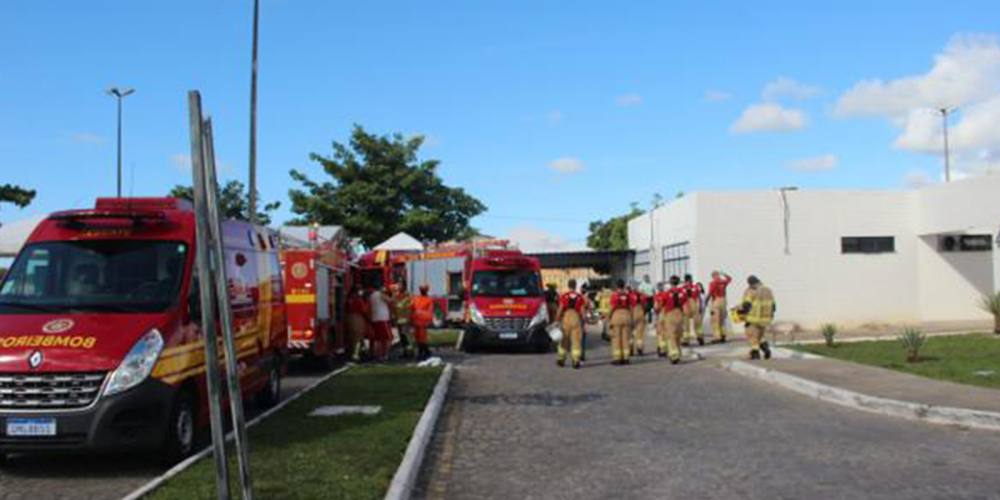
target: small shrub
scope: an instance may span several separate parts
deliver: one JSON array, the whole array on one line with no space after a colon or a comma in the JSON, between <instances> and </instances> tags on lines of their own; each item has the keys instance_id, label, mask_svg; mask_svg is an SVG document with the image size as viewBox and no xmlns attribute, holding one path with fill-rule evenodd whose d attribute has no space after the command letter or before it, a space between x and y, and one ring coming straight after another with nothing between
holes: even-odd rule
<instances>
[{"instance_id":1,"label":"small shrub","mask_svg":"<svg viewBox=\"0 0 1000 500\"><path fill-rule=\"evenodd\" d=\"M897 339L907 352L907 362L912 363L918 361L919 352L926 340L926 335L920 329L910 327L903 330L897 337Z\"/></svg>"},{"instance_id":2,"label":"small shrub","mask_svg":"<svg viewBox=\"0 0 1000 500\"><path fill-rule=\"evenodd\" d=\"M991 295L983 295L980 300L980 307L987 312L993 315L995 320L994 334L1000 334L1000 291L995 294Z\"/></svg>"},{"instance_id":3,"label":"small shrub","mask_svg":"<svg viewBox=\"0 0 1000 500\"><path fill-rule=\"evenodd\" d=\"M836 325L830 323L822 325L821 331L827 347L834 347L834 338L837 332Z\"/></svg>"}]
</instances>

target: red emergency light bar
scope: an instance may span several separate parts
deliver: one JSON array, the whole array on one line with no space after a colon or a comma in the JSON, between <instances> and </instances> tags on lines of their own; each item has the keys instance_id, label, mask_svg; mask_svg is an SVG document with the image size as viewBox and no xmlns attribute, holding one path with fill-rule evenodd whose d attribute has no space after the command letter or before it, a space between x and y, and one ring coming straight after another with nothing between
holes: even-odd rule
<instances>
[{"instance_id":1,"label":"red emergency light bar","mask_svg":"<svg viewBox=\"0 0 1000 500\"><path fill-rule=\"evenodd\" d=\"M151 197L149 198L98 198L95 205L95 210L122 212L145 211L180 210L193 210L193 204L188 200L176 198Z\"/></svg>"},{"instance_id":2,"label":"red emergency light bar","mask_svg":"<svg viewBox=\"0 0 1000 500\"><path fill-rule=\"evenodd\" d=\"M501 257L488 257L486 260L489 265L500 267L523 267L531 265L531 260L526 257L519 257L503 256Z\"/></svg>"},{"instance_id":3,"label":"red emergency light bar","mask_svg":"<svg viewBox=\"0 0 1000 500\"><path fill-rule=\"evenodd\" d=\"M70 228L79 229L90 227L122 227L161 224L167 221L166 214L162 211L133 211L125 212L101 210L81 210L77 211L66 211L53 213L47 218L57 221Z\"/></svg>"}]
</instances>

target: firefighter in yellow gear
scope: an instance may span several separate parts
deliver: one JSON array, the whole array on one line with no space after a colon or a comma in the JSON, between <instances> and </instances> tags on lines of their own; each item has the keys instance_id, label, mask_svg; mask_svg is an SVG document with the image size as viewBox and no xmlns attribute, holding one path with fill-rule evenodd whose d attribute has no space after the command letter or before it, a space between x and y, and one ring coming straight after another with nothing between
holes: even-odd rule
<instances>
[{"instance_id":1,"label":"firefighter in yellow gear","mask_svg":"<svg viewBox=\"0 0 1000 500\"><path fill-rule=\"evenodd\" d=\"M557 315L563 331L563 336L558 346L558 356L557 363L560 367L565 366L568 349L570 353L573 369L581 369L582 355L582 336L584 325L584 313L588 307L586 297L576 291L576 280L571 278L568 282L569 290L560 296Z\"/></svg>"},{"instance_id":2,"label":"firefighter in yellow gear","mask_svg":"<svg viewBox=\"0 0 1000 500\"><path fill-rule=\"evenodd\" d=\"M713 330L713 343L725 343L729 333L726 327L727 307L726 294L728 285L731 283L732 279L728 274L717 271L713 271L712 276L712 280L709 285L708 297L712 330Z\"/></svg>"},{"instance_id":3,"label":"firefighter in yellow gear","mask_svg":"<svg viewBox=\"0 0 1000 500\"><path fill-rule=\"evenodd\" d=\"M646 322L645 305L647 298L637 287L633 286L629 293L629 299L631 307L632 319L632 336L631 345L632 349L631 354L643 356Z\"/></svg>"},{"instance_id":4,"label":"firefighter in yellow gear","mask_svg":"<svg viewBox=\"0 0 1000 500\"><path fill-rule=\"evenodd\" d=\"M661 357L669 357L671 363L679 363L682 356L681 346L684 317L683 308L687 298L685 289L680 284L679 276L671 276L670 281L670 289L658 292L655 299L655 308L657 315L657 354Z\"/></svg>"},{"instance_id":5,"label":"firefighter in yellow gear","mask_svg":"<svg viewBox=\"0 0 1000 500\"><path fill-rule=\"evenodd\" d=\"M632 322L632 316L628 293L625 288L624 280L618 280L616 291L610 296L610 306L609 325L611 337L613 365L620 365L629 364L630 351L629 338L631 334Z\"/></svg>"},{"instance_id":6,"label":"firefighter in yellow gear","mask_svg":"<svg viewBox=\"0 0 1000 500\"><path fill-rule=\"evenodd\" d=\"M761 358L761 351L765 360L771 358L771 350L765 336L768 328L773 321L776 310L776 304L773 293L770 288L766 287L756 276L752 275L747 278L748 287L743 296L739 312L745 323L745 328L750 344L750 359L756 360Z\"/></svg>"},{"instance_id":7,"label":"firefighter in yellow gear","mask_svg":"<svg viewBox=\"0 0 1000 500\"><path fill-rule=\"evenodd\" d=\"M687 300L684 304L683 311L683 328L684 332L683 339L685 346L696 340L699 345L704 345L704 339L702 329L701 297L703 294L703 288L701 283L695 283L691 274L685 274L683 286L686 294Z\"/></svg>"}]
</instances>

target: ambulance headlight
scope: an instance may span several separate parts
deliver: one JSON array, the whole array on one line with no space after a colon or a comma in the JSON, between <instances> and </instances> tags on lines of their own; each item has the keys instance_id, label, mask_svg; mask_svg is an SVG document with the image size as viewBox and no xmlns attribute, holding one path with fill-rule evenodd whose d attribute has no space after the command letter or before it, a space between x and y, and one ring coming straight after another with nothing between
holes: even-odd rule
<instances>
[{"instance_id":1,"label":"ambulance headlight","mask_svg":"<svg viewBox=\"0 0 1000 500\"><path fill-rule=\"evenodd\" d=\"M540 304L536 313L529 324L529 328L532 328L538 325L547 323L548 319L548 309L545 303Z\"/></svg>"},{"instance_id":2,"label":"ambulance headlight","mask_svg":"<svg viewBox=\"0 0 1000 500\"><path fill-rule=\"evenodd\" d=\"M138 340L115 371L111 375L104 395L109 396L129 390L144 381L151 373L162 351L163 345L163 338L158 330L153 329Z\"/></svg>"},{"instance_id":3,"label":"ambulance headlight","mask_svg":"<svg viewBox=\"0 0 1000 500\"><path fill-rule=\"evenodd\" d=\"M474 324L481 326L486 326L486 322L485 318L474 303L470 303L470 318Z\"/></svg>"}]
</instances>

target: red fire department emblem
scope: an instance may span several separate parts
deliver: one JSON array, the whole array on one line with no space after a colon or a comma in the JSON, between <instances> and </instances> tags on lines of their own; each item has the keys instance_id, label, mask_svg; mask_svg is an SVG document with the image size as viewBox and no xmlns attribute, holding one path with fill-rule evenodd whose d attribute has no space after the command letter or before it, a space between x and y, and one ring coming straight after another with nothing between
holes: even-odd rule
<instances>
[{"instance_id":1,"label":"red fire department emblem","mask_svg":"<svg viewBox=\"0 0 1000 500\"><path fill-rule=\"evenodd\" d=\"M293 276L297 279L302 279L306 277L308 272L308 268L305 263L299 262L293 265L291 270Z\"/></svg>"},{"instance_id":2,"label":"red fire department emblem","mask_svg":"<svg viewBox=\"0 0 1000 500\"><path fill-rule=\"evenodd\" d=\"M55 334L65 332L73 328L74 322L72 319L64 318L50 321L42 326L42 330L44 333Z\"/></svg>"}]
</instances>

